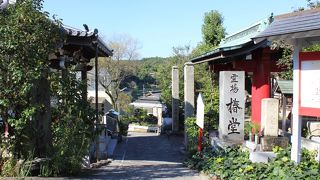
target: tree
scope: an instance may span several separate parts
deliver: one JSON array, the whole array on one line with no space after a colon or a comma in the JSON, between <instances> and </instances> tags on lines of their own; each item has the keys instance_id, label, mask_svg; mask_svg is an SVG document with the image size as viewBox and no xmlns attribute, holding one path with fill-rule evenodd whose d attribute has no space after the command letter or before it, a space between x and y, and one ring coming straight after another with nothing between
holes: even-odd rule
<instances>
[{"instance_id":1,"label":"tree","mask_svg":"<svg viewBox=\"0 0 320 180\"><path fill-rule=\"evenodd\" d=\"M218 46L220 42L225 36L225 29L223 26L223 19L221 14L217 11L211 10L213 11L206 12L204 18L202 28L202 42L198 43L197 47L192 50L192 56L195 57L211 51Z\"/></svg>"},{"instance_id":2,"label":"tree","mask_svg":"<svg viewBox=\"0 0 320 180\"><path fill-rule=\"evenodd\" d=\"M210 11L205 13L204 20L202 27L203 44L208 45L213 48L218 46L222 38L223 39L225 36L225 29L223 26L223 18L219 12L217 11L212 10Z\"/></svg>"},{"instance_id":3,"label":"tree","mask_svg":"<svg viewBox=\"0 0 320 180\"><path fill-rule=\"evenodd\" d=\"M307 6L311 9L312 9L320 7L320 2L318 0L314 1L310 0L307 0L307 4L308 2Z\"/></svg>"},{"instance_id":4,"label":"tree","mask_svg":"<svg viewBox=\"0 0 320 180\"><path fill-rule=\"evenodd\" d=\"M183 71L184 63L188 61L190 57L190 48L189 44L184 46L180 46L174 47L172 48L173 52L173 56L172 56L166 60L161 64L160 63L157 67L156 75L155 76L158 84L161 91L161 101L167 106L169 115L171 113L172 101L172 94L171 85L172 79L171 74L172 66L178 66L179 72L179 96L182 97L184 96L183 85L184 80L183 79ZM179 112L182 113L181 109ZM182 105L181 103L181 107L183 107Z\"/></svg>"},{"instance_id":5,"label":"tree","mask_svg":"<svg viewBox=\"0 0 320 180\"><path fill-rule=\"evenodd\" d=\"M64 41L64 36L62 32L60 20L53 19L49 19L48 13L42 11L42 4L43 0L18 0L14 6L10 6L0 13L0 117L9 128L9 133L8 137L2 137L3 132L3 128L0 129L1 133L0 170L1 175L12 176L18 176L17 171L23 171L23 173L29 173L24 169L30 166L30 160L35 157L44 158L46 162L40 164L41 175L49 176L73 173L80 170L83 161L83 157L88 154L90 144L94 136L94 112L87 101L83 97L85 82L80 82L76 77L76 72L72 66L62 72L66 77L61 78L62 70L50 70L48 58L49 54L57 52L59 47ZM5 151L7 155L3 156Z\"/></svg>"},{"instance_id":6,"label":"tree","mask_svg":"<svg viewBox=\"0 0 320 180\"><path fill-rule=\"evenodd\" d=\"M47 62L48 54L55 51L56 47L61 41L60 26L60 22L56 20L49 20L48 14L42 12L42 0L19 0L14 6L10 6L0 14L0 37L1 41L0 46L0 116L6 125L10 126L10 137L14 137L10 143L12 152L19 157L27 157L34 147L37 156L45 156L49 154L51 143L50 118L38 118L45 114L50 114L50 106L43 101L44 97L36 96L39 94L44 95L38 90L43 90L49 93L48 89L42 89L44 84L48 85L48 66Z\"/></svg>"},{"instance_id":7,"label":"tree","mask_svg":"<svg viewBox=\"0 0 320 180\"><path fill-rule=\"evenodd\" d=\"M127 34L115 34L108 42L109 47L112 49L113 49L113 53L112 60L117 60L115 61L124 60L130 60L128 61L134 60L138 60L140 55L139 56L138 50L141 49L141 45L139 41L136 39Z\"/></svg>"},{"instance_id":8,"label":"tree","mask_svg":"<svg viewBox=\"0 0 320 180\"><path fill-rule=\"evenodd\" d=\"M214 49L212 45L210 44L206 44L205 42L201 42L197 44L196 49L195 47L192 51L192 57L196 57L208 52L212 51Z\"/></svg>"},{"instance_id":9,"label":"tree","mask_svg":"<svg viewBox=\"0 0 320 180\"><path fill-rule=\"evenodd\" d=\"M138 50L140 47L138 41L127 35L119 35L121 36L116 36L108 42L109 47L114 50L114 54L112 58L103 58L99 59L99 75L100 73L99 83L105 90L106 94L110 97L112 105L115 109L119 110L118 104L118 100L121 90L121 86L124 80L136 72L136 63L132 62L139 57Z\"/></svg>"},{"instance_id":10,"label":"tree","mask_svg":"<svg viewBox=\"0 0 320 180\"><path fill-rule=\"evenodd\" d=\"M173 48L173 56L167 59L157 66L156 74L156 78L158 85L161 90L161 99L167 106L170 114L171 108L171 73L168 73L174 65L179 67L180 87L180 96L182 99L184 95L183 80L183 71L184 63L190 60L190 57L194 57L212 51L216 47L217 47L221 40L225 35L225 31L222 24L223 20L221 15L216 11L212 11L205 13L204 22L202 26L202 33L203 39L194 50L190 54L190 46L181 46ZM213 74L207 70L207 64L195 65L195 87L196 92L201 92L203 93L206 106L206 123L211 125L210 127L214 126L212 122L216 117L218 113L218 91L217 86L214 86L212 78ZM182 103L180 106L183 107Z\"/></svg>"},{"instance_id":11,"label":"tree","mask_svg":"<svg viewBox=\"0 0 320 180\"><path fill-rule=\"evenodd\" d=\"M207 64L201 64L195 66L195 88L197 92L202 92L204 97L205 109L205 115L206 113L205 119L206 127L209 129L215 128L217 118L219 111L219 93L217 84L214 81L215 75L208 71L208 67ZM202 31L203 41L199 43L197 47L192 51L192 56L195 57L211 51L218 46L221 41L225 36L225 29L223 26L223 20L222 15L218 12L213 10L205 14L204 22L202 26Z\"/></svg>"}]
</instances>

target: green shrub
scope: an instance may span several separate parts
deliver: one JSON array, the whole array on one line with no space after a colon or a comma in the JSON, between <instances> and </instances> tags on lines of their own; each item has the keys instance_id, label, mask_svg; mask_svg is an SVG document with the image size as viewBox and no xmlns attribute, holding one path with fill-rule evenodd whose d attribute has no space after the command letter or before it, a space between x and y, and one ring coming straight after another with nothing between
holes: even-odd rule
<instances>
[{"instance_id":1,"label":"green shrub","mask_svg":"<svg viewBox=\"0 0 320 180\"><path fill-rule=\"evenodd\" d=\"M250 134L251 133L252 133L253 124L251 122L245 121L244 128L244 133L245 139L248 139Z\"/></svg>"},{"instance_id":2,"label":"green shrub","mask_svg":"<svg viewBox=\"0 0 320 180\"><path fill-rule=\"evenodd\" d=\"M196 153L189 159L185 163L188 167L200 170L215 176L222 179L313 179L317 180L320 179L320 167L319 163L315 159L315 152L304 150L302 151L302 155L301 162L297 164L290 160L290 153L289 148L285 150L281 148L275 148L274 151L278 155L268 163L252 163L249 159L249 151L243 151L242 148L230 148L223 150L212 151L211 148L206 148L202 154Z\"/></svg>"},{"instance_id":3,"label":"green shrub","mask_svg":"<svg viewBox=\"0 0 320 180\"><path fill-rule=\"evenodd\" d=\"M49 54L54 53L57 49L57 45L64 41L64 37L61 31L61 22L54 18L51 21L47 13L44 13L42 8L43 0L22 0L17 2L14 6L10 6L5 11L0 13L0 37L1 41L0 46L0 62L1 66L0 79L0 115L4 122L8 123L10 127L9 138L6 138L6 144L1 140L1 148L6 145L8 153L13 156L8 159L1 159L1 174L4 176L17 176L28 172L27 164L20 162L27 162L29 154L33 153L40 158L47 158L51 160L41 166L41 175L46 176L69 175L77 172L81 169L82 159L89 152L89 144L99 131L95 131L94 126L95 115L88 102L83 99L82 95L86 87L87 82L80 83L76 77L76 73L72 67L69 68L62 74L67 75L61 77L62 71L50 71L48 66L49 64L47 60ZM38 95L36 89L42 86L43 81L48 83L50 89L40 90L45 91L49 91L50 96L58 100L50 106L42 102L44 97L33 97ZM51 119L42 119L40 113L47 113L51 115ZM45 128L41 125L44 121L49 128ZM16 172L16 166L20 166ZM10 109L13 113L8 113Z\"/></svg>"},{"instance_id":4,"label":"green shrub","mask_svg":"<svg viewBox=\"0 0 320 180\"><path fill-rule=\"evenodd\" d=\"M126 115L122 116L121 117L121 118L119 122L119 133L122 135L126 136L128 132L128 127L130 123L134 122L135 119L134 116Z\"/></svg>"},{"instance_id":5,"label":"green shrub","mask_svg":"<svg viewBox=\"0 0 320 180\"><path fill-rule=\"evenodd\" d=\"M1 167L1 176L8 177L17 177L22 179L26 176L30 175L31 165L31 157L26 160L27 161L21 160L18 161L18 160L12 156L13 157L2 158L3 161L0 167Z\"/></svg>"},{"instance_id":6,"label":"green shrub","mask_svg":"<svg viewBox=\"0 0 320 180\"><path fill-rule=\"evenodd\" d=\"M199 127L196 123L196 118L192 118L187 118L185 121L186 129L187 127L186 131L188 138L188 145L187 150L190 155L195 154L197 151L198 142L199 132Z\"/></svg>"},{"instance_id":7,"label":"green shrub","mask_svg":"<svg viewBox=\"0 0 320 180\"><path fill-rule=\"evenodd\" d=\"M1 170L1 176L10 177L14 177L18 175L16 174L18 174L16 170L17 160L14 158L13 157L9 158L3 159L3 164Z\"/></svg>"}]
</instances>

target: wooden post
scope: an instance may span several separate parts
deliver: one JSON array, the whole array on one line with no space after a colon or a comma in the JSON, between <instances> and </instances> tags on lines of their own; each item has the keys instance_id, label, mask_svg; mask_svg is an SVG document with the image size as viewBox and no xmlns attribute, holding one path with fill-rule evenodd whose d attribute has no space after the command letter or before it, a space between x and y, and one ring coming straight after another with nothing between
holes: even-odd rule
<instances>
[{"instance_id":1,"label":"wooden post","mask_svg":"<svg viewBox=\"0 0 320 180\"><path fill-rule=\"evenodd\" d=\"M301 116L299 116L299 90L300 92L299 85L299 81L300 77L299 72L299 53L301 49L301 44L300 44L297 39L294 45L293 60L293 99L292 118L292 122L291 120L292 128L292 135L291 139L292 143L291 156L291 160L292 160L298 163L300 162L301 154L301 124L302 124L301 120Z\"/></svg>"},{"instance_id":2,"label":"wooden post","mask_svg":"<svg viewBox=\"0 0 320 180\"><path fill-rule=\"evenodd\" d=\"M202 149L202 143L203 129L201 128L199 128L199 133L198 146L198 152L201 153Z\"/></svg>"},{"instance_id":3,"label":"wooden post","mask_svg":"<svg viewBox=\"0 0 320 180\"><path fill-rule=\"evenodd\" d=\"M86 103L87 99L87 63L83 63L84 66L82 70L81 71L81 79L83 83L85 83L83 88L83 92L82 97L84 102L85 101Z\"/></svg>"},{"instance_id":4,"label":"wooden post","mask_svg":"<svg viewBox=\"0 0 320 180\"><path fill-rule=\"evenodd\" d=\"M252 111L252 121L255 123L260 124L261 122L261 103L262 99L266 98L270 98L270 82L269 84L270 76L270 50L265 48L262 50L256 50L253 54L253 58L256 63L255 71L253 72L252 83L252 107L251 105Z\"/></svg>"},{"instance_id":5,"label":"wooden post","mask_svg":"<svg viewBox=\"0 0 320 180\"><path fill-rule=\"evenodd\" d=\"M96 48L95 63L95 97L96 95L95 99L95 103L96 117L96 130L98 130L99 120L98 97L98 44L96 44ZM99 133L96 141L96 160L99 161L99 156L98 158L99 152L99 135L100 137Z\"/></svg>"}]
</instances>

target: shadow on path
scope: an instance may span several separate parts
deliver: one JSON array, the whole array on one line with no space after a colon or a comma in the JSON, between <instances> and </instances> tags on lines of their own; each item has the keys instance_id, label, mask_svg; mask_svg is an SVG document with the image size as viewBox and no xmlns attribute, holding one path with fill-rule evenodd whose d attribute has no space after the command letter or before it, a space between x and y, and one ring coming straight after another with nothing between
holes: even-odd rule
<instances>
[{"instance_id":1,"label":"shadow on path","mask_svg":"<svg viewBox=\"0 0 320 180\"><path fill-rule=\"evenodd\" d=\"M191 170L183 166L184 155L180 152L183 145L183 137L173 135L168 138L166 135L159 135L152 133L135 133L131 132L125 140L117 146L114 155L114 160L108 165L94 170L90 170L89 174L81 177L81 179L202 179L197 172Z\"/></svg>"}]
</instances>

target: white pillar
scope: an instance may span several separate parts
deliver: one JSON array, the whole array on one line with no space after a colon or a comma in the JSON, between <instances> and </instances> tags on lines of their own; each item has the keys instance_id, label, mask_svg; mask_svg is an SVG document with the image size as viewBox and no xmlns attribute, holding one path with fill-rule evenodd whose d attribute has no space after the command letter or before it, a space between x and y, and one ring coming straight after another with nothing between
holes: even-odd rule
<instances>
[{"instance_id":1,"label":"white pillar","mask_svg":"<svg viewBox=\"0 0 320 180\"><path fill-rule=\"evenodd\" d=\"M292 144L291 155L291 160L292 160L298 163L300 162L301 154L301 116L299 116L299 77L300 79L299 71L300 67L299 66L299 53L301 49L301 44L297 41L299 40L295 40L294 44L293 61L293 99L292 118L291 122L292 126L292 135L291 140Z\"/></svg>"}]
</instances>

